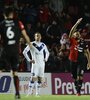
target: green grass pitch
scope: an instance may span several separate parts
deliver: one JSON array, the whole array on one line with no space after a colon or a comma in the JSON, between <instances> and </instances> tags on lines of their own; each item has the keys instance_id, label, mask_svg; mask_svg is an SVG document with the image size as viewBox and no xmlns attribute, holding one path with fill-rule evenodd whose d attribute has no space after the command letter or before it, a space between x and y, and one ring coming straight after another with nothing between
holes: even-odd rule
<instances>
[{"instance_id":1,"label":"green grass pitch","mask_svg":"<svg viewBox=\"0 0 90 100\"><path fill-rule=\"evenodd\" d=\"M39 97L34 96L30 96L26 97L26 95L21 95L21 99L19 100L90 100L90 95L83 95L79 96L73 95L42 95ZM14 95L8 94L0 94L0 100L15 100Z\"/></svg>"}]
</instances>

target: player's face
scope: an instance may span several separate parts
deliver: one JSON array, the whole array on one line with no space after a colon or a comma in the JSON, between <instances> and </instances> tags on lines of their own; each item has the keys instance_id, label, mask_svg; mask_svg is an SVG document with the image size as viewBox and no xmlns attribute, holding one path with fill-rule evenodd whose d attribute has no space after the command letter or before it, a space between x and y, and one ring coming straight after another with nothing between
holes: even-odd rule
<instances>
[{"instance_id":1,"label":"player's face","mask_svg":"<svg viewBox=\"0 0 90 100\"><path fill-rule=\"evenodd\" d=\"M35 37L36 42L37 41L41 41L41 34L37 34L36 32Z\"/></svg>"}]
</instances>

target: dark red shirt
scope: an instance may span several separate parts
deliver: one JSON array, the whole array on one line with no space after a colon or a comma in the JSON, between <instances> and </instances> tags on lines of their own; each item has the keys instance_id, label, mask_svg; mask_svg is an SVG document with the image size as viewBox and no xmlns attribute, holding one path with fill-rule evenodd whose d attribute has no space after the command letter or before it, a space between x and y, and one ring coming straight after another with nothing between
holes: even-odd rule
<instances>
[{"instance_id":1,"label":"dark red shirt","mask_svg":"<svg viewBox=\"0 0 90 100\"><path fill-rule=\"evenodd\" d=\"M74 38L70 38L70 46L71 44L70 49L69 60L75 62L77 62L78 52L78 50L76 48L78 44L77 40Z\"/></svg>"}]
</instances>

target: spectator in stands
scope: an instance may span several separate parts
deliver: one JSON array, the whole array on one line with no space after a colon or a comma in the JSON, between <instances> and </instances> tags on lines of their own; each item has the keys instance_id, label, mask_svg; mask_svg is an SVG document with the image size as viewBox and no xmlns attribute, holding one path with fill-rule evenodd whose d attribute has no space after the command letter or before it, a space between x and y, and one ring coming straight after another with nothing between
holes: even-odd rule
<instances>
[{"instance_id":1,"label":"spectator in stands","mask_svg":"<svg viewBox=\"0 0 90 100\"><path fill-rule=\"evenodd\" d=\"M53 11L58 13L59 14L63 11L64 5L63 4L63 0L50 0L50 9L53 10Z\"/></svg>"},{"instance_id":2,"label":"spectator in stands","mask_svg":"<svg viewBox=\"0 0 90 100\"><path fill-rule=\"evenodd\" d=\"M62 65L64 69L65 72L69 72L70 70L68 56L69 56L69 52L70 46L69 48L70 44L70 43L68 35L65 33L64 33L61 38L60 41L61 47L60 51L60 55L62 63ZM67 65L68 65L68 66L67 67Z\"/></svg>"}]
</instances>

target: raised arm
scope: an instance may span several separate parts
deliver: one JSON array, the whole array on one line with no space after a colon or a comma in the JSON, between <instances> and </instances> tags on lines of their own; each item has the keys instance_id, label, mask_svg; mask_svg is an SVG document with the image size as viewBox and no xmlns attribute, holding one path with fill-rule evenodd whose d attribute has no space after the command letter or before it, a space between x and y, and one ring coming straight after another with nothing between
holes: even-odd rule
<instances>
[{"instance_id":1,"label":"raised arm","mask_svg":"<svg viewBox=\"0 0 90 100\"><path fill-rule=\"evenodd\" d=\"M71 29L69 34L69 38L71 38L73 34L76 30L77 26L79 25L82 20L82 18L78 19L77 21Z\"/></svg>"}]
</instances>

